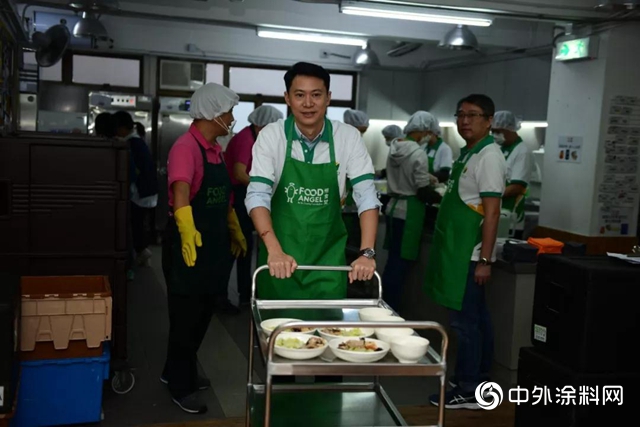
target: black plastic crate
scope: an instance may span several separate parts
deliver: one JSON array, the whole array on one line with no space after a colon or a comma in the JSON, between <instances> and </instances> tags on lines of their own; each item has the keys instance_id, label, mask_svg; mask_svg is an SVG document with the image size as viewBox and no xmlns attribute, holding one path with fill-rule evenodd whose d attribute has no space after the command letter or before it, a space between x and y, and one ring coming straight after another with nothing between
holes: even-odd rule
<instances>
[{"instance_id":1,"label":"black plastic crate","mask_svg":"<svg viewBox=\"0 0 640 427\"><path fill-rule=\"evenodd\" d=\"M634 417L639 388L640 374L634 373L599 374L587 374L579 373L542 354L533 347L521 348L519 360L517 385L522 389L528 390L529 398L527 402L516 405L515 427L588 427L617 425L613 420L621 420L625 417ZM605 390L609 386L621 386L622 405L603 401ZM540 391L536 393L535 400L531 395L535 388L548 390L551 401L544 405L543 401L537 402ZM574 401L562 400L558 391L571 386L575 392L570 395L575 397ZM589 403L580 396L583 389L589 392ZM597 402L592 400L597 392ZM627 424L620 421L620 425ZM505 399L509 396L505 393Z\"/></svg>"},{"instance_id":2,"label":"black plastic crate","mask_svg":"<svg viewBox=\"0 0 640 427\"><path fill-rule=\"evenodd\" d=\"M0 414L6 414L11 412L12 410L18 377L19 367L19 347L21 302L20 293L20 276L6 273L0 270Z\"/></svg>"},{"instance_id":3,"label":"black plastic crate","mask_svg":"<svg viewBox=\"0 0 640 427\"><path fill-rule=\"evenodd\" d=\"M580 372L602 373L609 372L640 372L636 353L631 349L635 338L640 335L640 311L637 306L640 296L640 267L605 256L583 256L541 255L538 261L531 335L533 346L563 364Z\"/></svg>"}]
</instances>

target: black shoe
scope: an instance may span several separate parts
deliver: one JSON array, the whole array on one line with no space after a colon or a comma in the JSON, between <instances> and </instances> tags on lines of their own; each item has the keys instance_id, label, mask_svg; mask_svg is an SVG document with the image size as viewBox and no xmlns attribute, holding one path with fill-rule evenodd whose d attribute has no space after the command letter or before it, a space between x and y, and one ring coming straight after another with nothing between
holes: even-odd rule
<instances>
[{"instance_id":1,"label":"black shoe","mask_svg":"<svg viewBox=\"0 0 640 427\"><path fill-rule=\"evenodd\" d=\"M201 377L199 375L196 381L196 385L198 390L206 390L210 388L211 387L211 383L209 379L205 377ZM167 384L168 386L168 381L164 375L160 376L160 380L163 384Z\"/></svg>"},{"instance_id":2,"label":"black shoe","mask_svg":"<svg viewBox=\"0 0 640 427\"><path fill-rule=\"evenodd\" d=\"M462 390L458 388L454 388L445 394L445 409L464 409L477 410L481 409L476 400L475 396L475 392L469 393L462 392ZM430 395L430 403L435 406L439 406L439 394Z\"/></svg>"},{"instance_id":3,"label":"black shoe","mask_svg":"<svg viewBox=\"0 0 640 427\"><path fill-rule=\"evenodd\" d=\"M455 376L451 376L448 382L448 384L453 388L455 388L459 386L458 381L456 377ZM489 382L491 381L489 377L488 376L484 377L485 376L481 377L480 382Z\"/></svg>"},{"instance_id":4,"label":"black shoe","mask_svg":"<svg viewBox=\"0 0 640 427\"><path fill-rule=\"evenodd\" d=\"M179 400L174 398L172 399L174 403L180 407L184 411L191 414L203 414L207 412L208 408L206 404L202 402L202 400L197 393L193 393Z\"/></svg>"}]
</instances>

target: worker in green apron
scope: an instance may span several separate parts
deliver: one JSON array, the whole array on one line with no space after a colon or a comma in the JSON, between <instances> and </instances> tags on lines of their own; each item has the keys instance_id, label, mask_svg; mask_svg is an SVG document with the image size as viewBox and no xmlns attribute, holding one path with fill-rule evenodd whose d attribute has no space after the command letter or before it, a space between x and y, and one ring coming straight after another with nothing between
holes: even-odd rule
<instances>
[{"instance_id":1,"label":"worker in green apron","mask_svg":"<svg viewBox=\"0 0 640 427\"><path fill-rule=\"evenodd\" d=\"M357 217L353 212L358 210L353 195L353 188L350 182L347 180L347 196L344 203L343 209L345 209L345 213L343 215L343 219L349 237L349 241L353 241L354 237L357 237L359 225ZM364 111L349 109L343 113L343 122L354 127L363 135L367 130L369 126L369 118Z\"/></svg>"},{"instance_id":2,"label":"worker in green apron","mask_svg":"<svg viewBox=\"0 0 640 427\"><path fill-rule=\"evenodd\" d=\"M233 257L246 253L246 244L237 216L231 206L231 181L222 158L222 148L216 139L229 133L234 120L232 110L238 103L238 96L227 87L211 83L197 90L192 97L190 114L194 121L187 133L180 137L172 147L167 160L170 214L163 241L162 264L167 288L169 319L170 326L166 361L161 380L168 385L173 402L186 412L197 414L206 412L208 408L197 391L210 387L210 381L197 373L197 353L210 323L216 300L220 295L225 295Z\"/></svg>"},{"instance_id":3,"label":"worker in green apron","mask_svg":"<svg viewBox=\"0 0 640 427\"><path fill-rule=\"evenodd\" d=\"M348 282L371 279L375 270L375 243L380 205L375 188L373 164L357 130L341 122L326 119L326 110L330 101L330 76L324 68L311 63L296 63L285 75L285 99L292 112L290 117L265 127L259 135L255 145L246 206L261 239L259 265L269 265L269 273L259 275L257 282L257 298L262 299L346 299ZM351 182L360 220L361 234L361 255L351 264L352 270L347 276L342 272L310 271L296 271L298 265L331 266L345 266L346 231L341 215L341 202L345 196L347 178Z\"/></svg>"},{"instance_id":4,"label":"worker in green apron","mask_svg":"<svg viewBox=\"0 0 640 427\"><path fill-rule=\"evenodd\" d=\"M528 191L528 187L535 165L532 152L517 133L521 125L513 113L509 111L498 111L495 115L492 127L492 131L495 141L501 146L507 165L507 179L505 192L503 196L502 209L510 211L515 218L511 233L515 239L522 239L524 231L525 201Z\"/></svg>"},{"instance_id":5,"label":"worker in green apron","mask_svg":"<svg viewBox=\"0 0 640 427\"><path fill-rule=\"evenodd\" d=\"M401 313L401 297L405 279L411 266L417 260L420 250L427 200L424 196L435 181L434 177L428 173L428 159L423 146L429 138L435 118L429 112L419 111L412 115L404 129L407 138L396 139L392 141L387 162L387 184L390 200L387 206L387 234L385 238L385 246L389 252L383 276L383 294L387 303L395 310Z\"/></svg>"},{"instance_id":6,"label":"worker in green apron","mask_svg":"<svg viewBox=\"0 0 640 427\"><path fill-rule=\"evenodd\" d=\"M428 157L429 165L429 173L437 178L440 183L445 183L448 181L453 162L453 156L451 147L441 139L441 129L438 120L434 118L428 142L424 145Z\"/></svg>"},{"instance_id":7,"label":"worker in green apron","mask_svg":"<svg viewBox=\"0 0 640 427\"><path fill-rule=\"evenodd\" d=\"M495 245L500 214L501 199L505 186L506 166L504 157L490 133L495 107L491 99L483 95L471 95L459 102L456 113L458 132L466 143L454 165L438 214L426 273L424 289L431 299L450 310L451 326L458 338L458 349L454 376L450 382L455 386L445 396L446 407L450 409L478 409L475 391L481 380L486 380L493 360L493 331L484 293L491 277L491 266L495 259ZM431 404L438 405L439 395L430 396Z\"/></svg>"}]
</instances>

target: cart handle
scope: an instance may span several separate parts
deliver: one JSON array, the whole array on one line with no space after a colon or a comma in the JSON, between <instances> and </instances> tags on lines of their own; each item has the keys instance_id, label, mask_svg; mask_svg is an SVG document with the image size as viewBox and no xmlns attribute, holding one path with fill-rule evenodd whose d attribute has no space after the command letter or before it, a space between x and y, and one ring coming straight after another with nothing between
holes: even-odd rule
<instances>
[{"instance_id":1,"label":"cart handle","mask_svg":"<svg viewBox=\"0 0 640 427\"><path fill-rule=\"evenodd\" d=\"M296 268L296 270L313 271L337 271L348 272L352 271L352 266L315 266L301 265ZM257 285L257 277L259 273L269 269L268 265L264 265L257 268L253 274L252 283L251 300L254 301L257 299L255 297ZM383 292L382 289L382 281L381 277L377 271L374 271L374 277L376 277L378 284L378 302L382 301Z\"/></svg>"}]
</instances>

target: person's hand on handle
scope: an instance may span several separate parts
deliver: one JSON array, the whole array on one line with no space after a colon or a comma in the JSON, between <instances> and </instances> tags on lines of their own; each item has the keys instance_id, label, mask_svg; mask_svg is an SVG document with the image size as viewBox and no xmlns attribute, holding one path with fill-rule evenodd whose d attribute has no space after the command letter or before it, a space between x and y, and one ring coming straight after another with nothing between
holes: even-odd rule
<instances>
[{"instance_id":1,"label":"person's hand on handle","mask_svg":"<svg viewBox=\"0 0 640 427\"><path fill-rule=\"evenodd\" d=\"M349 273L349 280L350 284L357 280L361 281L370 280L373 276L376 269L376 263L374 259L370 259L366 257L362 256L357 259L351 264L352 269Z\"/></svg>"},{"instance_id":2,"label":"person's hand on handle","mask_svg":"<svg viewBox=\"0 0 640 427\"><path fill-rule=\"evenodd\" d=\"M298 267L297 263L294 258L288 255L283 252L278 252L276 253L269 253L268 257L267 262L271 276L281 279L290 278L297 268Z\"/></svg>"},{"instance_id":3,"label":"person's hand on handle","mask_svg":"<svg viewBox=\"0 0 640 427\"><path fill-rule=\"evenodd\" d=\"M193 217L191 206L185 206L175 211L174 215L181 239L181 243L182 253L185 264L189 267L194 267L197 259L197 252L196 247L202 247L202 238L200 233L196 229Z\"/></svg>"},{"instance_id":4,"label":"person's hand on handle","mask_svg":"<svg viewBox=\"0 0 640 427\"><path fill-rule=\"evenodd\" d=\"M488 283L491 277L491 266L489 265L477 264L475 271L475 281L480 285L484 285Z\"/></svg>"}]
</instances>

